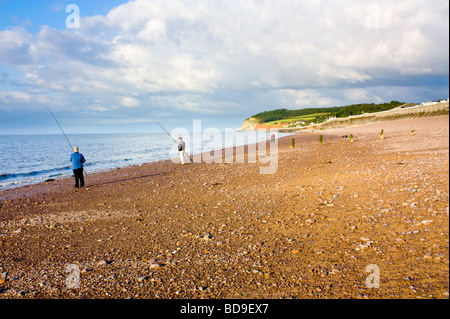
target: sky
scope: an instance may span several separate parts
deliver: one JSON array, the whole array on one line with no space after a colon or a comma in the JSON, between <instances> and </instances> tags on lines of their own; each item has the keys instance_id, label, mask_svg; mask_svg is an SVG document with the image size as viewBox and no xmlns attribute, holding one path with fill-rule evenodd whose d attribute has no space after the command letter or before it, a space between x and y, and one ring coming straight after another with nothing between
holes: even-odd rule
<instances>
[{"instance_id":1,"label":"sky","mask_svg":"<svg viewBox=\"0 0 450 319\"><path fill-rule=\"evenodd\" d=\"M59 129L46 106L51 109L66 133L119 133L156 132L162 129L151 120L156 117L168 130L178 127L191 129L195 120L202 120L202 128L239 128L245 119L257 113L281 108L294 109L340 106L361 103L380 103L396 101L417 103L449 97L449 4L448 0L233 0L82 0L0 0L0 134L58 134Z\"/></svg>"}]
</instances>

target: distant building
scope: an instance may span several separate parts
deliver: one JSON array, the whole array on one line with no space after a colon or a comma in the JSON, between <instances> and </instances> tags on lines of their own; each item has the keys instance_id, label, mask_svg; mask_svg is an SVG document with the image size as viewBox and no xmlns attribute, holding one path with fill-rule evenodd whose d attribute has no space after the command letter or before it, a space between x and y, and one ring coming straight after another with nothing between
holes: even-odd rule
<instances>
[{"instance_id":1,"label":"distant building","mask_svg":"<svg viewBox=\"0 0 450 319\"><path fill-rule=\"evenodd\" d=\"M439 99L441 100L433 101L429 101L421 103L420 106L426 106L438 104L448 103L449 101L449 99Z\"/></svg>"}]
</instances>

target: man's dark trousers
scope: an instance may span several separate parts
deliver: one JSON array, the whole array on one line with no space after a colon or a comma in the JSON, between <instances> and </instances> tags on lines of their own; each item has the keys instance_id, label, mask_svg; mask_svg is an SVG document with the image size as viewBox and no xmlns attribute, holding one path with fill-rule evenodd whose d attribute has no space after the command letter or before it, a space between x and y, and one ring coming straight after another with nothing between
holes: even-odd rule
<instances>
[{"instance_id":1,"label":"man's dark trousers","mask_svg":"<svg viewBox=\"0 0 450 319\"><path fill-rule=\"evenodd\" d=\"M81 168L73 170L74 175L75 179L75 188L77 188L84 187L84 183L83 168Z\"/></svg>"}]
</instances>

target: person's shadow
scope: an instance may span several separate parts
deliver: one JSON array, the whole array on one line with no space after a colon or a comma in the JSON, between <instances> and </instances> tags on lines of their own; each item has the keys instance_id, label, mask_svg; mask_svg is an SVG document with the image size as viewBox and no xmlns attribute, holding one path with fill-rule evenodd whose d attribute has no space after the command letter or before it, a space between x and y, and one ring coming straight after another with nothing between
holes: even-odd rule
<instances>
[{"instance_id":1,"label":"person's shadow","mask_svg":"<svg viewBox=\"0 0 450 319\"><path fill-rule=\"evenodd\" d=\"M162 176L166 174L167 173L159 173L155 174L152 174L140 176L133 177L117 180L110 181L104 182L97 184L93 184L88 186L89 188L101 186L111 184L123 182L140 179L152 177L157 176Z\"/></svg>"}]
</instances>

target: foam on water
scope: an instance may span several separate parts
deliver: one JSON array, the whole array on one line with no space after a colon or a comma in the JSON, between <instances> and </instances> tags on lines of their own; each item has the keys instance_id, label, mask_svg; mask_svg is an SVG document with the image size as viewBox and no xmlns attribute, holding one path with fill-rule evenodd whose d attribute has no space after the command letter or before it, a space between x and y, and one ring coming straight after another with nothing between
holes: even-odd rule
<instances>
[{"instance_id":1,"label":"foam on water","mask_svg":"<svg viewBox=\"0 0 450 319\"><path fill-rule=\"evenodd\" d=\"M0 190L32 184L47 180L71 176L72 170L70 160L71 149L63 135L0 135L0 154L2 154L0 164ZM107 170L115 168L152 162L178 157L176 145L167 134L143 133L141 134L81 134L67 135L72 145L80 147L80 152L86 157L85 169L89 172ZM270 134L259 134L255 132L227 132L214 136L208 133L183 135L189 155L232 146L239 146L259 142L268 139ZM288 135L277 133L277 137Z\"/></svg>"}]
</instances>

